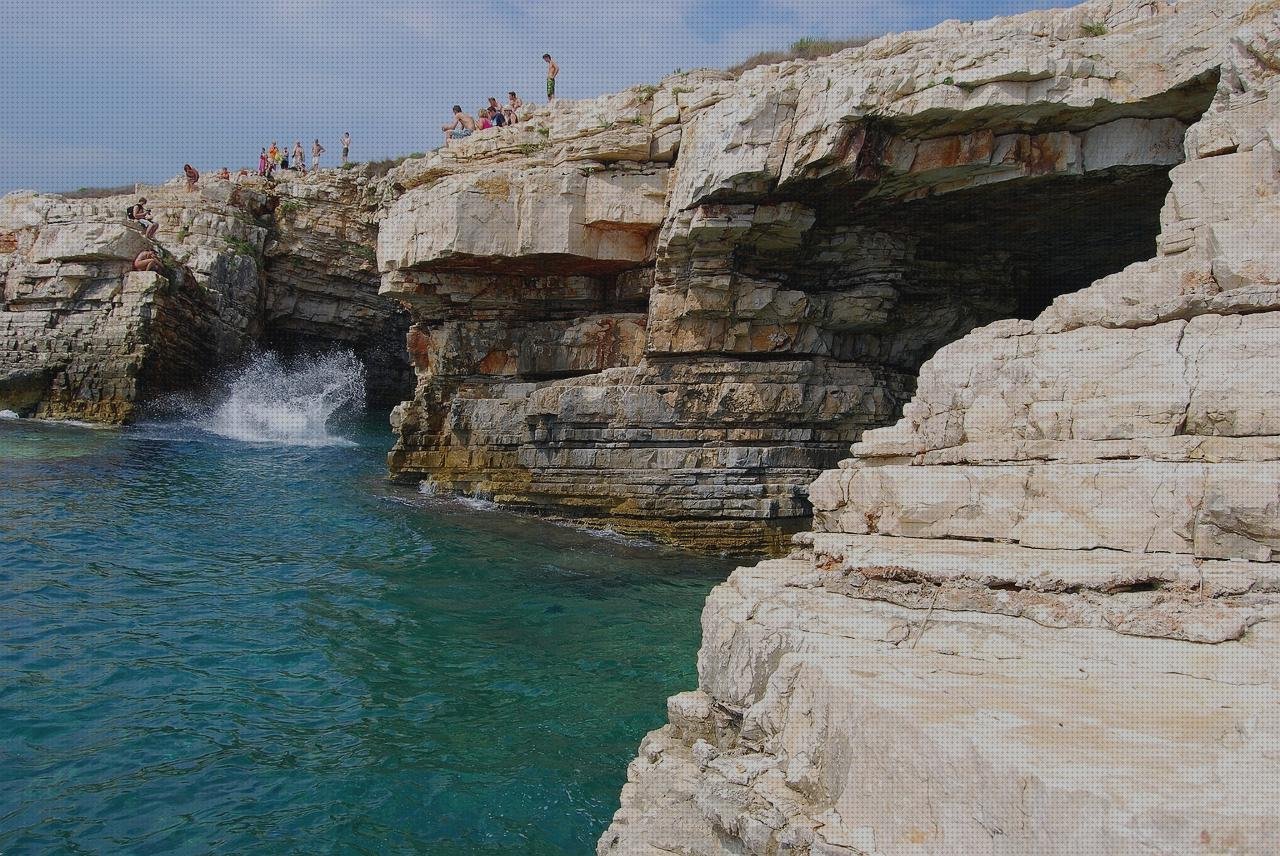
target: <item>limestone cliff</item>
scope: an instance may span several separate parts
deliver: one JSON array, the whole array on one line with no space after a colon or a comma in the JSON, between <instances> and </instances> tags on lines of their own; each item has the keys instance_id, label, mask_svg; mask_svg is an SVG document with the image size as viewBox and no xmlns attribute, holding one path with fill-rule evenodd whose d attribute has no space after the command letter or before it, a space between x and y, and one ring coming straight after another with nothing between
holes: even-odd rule
<instances>
[{"instance_id":1,"label":"limestone cliff","mask_svg":"<svg viewBox=\"0 0 1280 856\"><path fill-rule=\"evenodd\" d=\"M515 506L713 549L746 552L780 547L811 515L805 487L867 430L892 423L913 392L919 368L938 348L995 319L1032 318L1053 300L1152 254L1171 168L1183 160L1183 135L1213 97L1225 24L1203 4L1103 4L979 25L945 24L929 32L887 37L828 59L763 67L740 77L699 71L602 99L533 110L517 128L483 132L395 170L378 240L384 292L407 303L414 318L409 347L419 379L415 398L396 411L392 475L486 496Z\"/></svg>"},{"instance_id":2,"label":"limestone cliff","mask_svg":"<svg viewBox=\"0 0 1280 856\"><path fill-rule=\"evenodd\" d=\"M867 432L846 459L811 486L815 523L788 558L737 570L707 601L697 689L669 700L670 723L644 739L613 824L600 841L601 854L1270 853L1280 840L1280 452L1277 356L1280 330L1280 13L1275 5L1179 4L1133 20L1115 17L1126 8L1098 6L892 37L866 47L869 58L918 44L924 54L947 57L947 46L984 59L985 70L953 72L991 100L1038 87L1042 70L1076 49L1080 16L1108 34L1089 38L1094 70L1115 61L1112 80L1173 82L1207 70L1219 80L1207 112L1187 130L1160 217L1160 239L1152 257L1057 298L1032 319L996 321L941 349L923 366L916 392L897 425ZM1098 86L1088 73L1044 84L1022 115L1058 112L1076 86ZM1192 65L1164 77L1139 71L1143 55ZM991 163L1003 146L961 142L950 150ZM1087 166L1102 126L1086 131L1078 153ZM1020 47L1014 67L994 48L1001 43ZM1094 110L1115 108L1095 91L1086 98ZM1111 155L1126 151L1127 132L1106 146ZM954 124L960 118L944 110L933 121Z\"/></svg>"},{"instance_id":3,"label":"limestone cliff","mask_svg":"<svg viewBox=\"0 0 1280 856\"><path fill-rule=\"evenodd\" d=\"M363 354L388 399L411 362L415 390L393 413L392 475L583 522L724 551L794 548L790 557L739 570L708 599L697 689L670 700L670 724L645 738L601 853L1263 853L1279 839L1280 456L1280 209L1280 7L1269 0L1119 0L890 36L822 60L766 66L739 76L701 70L591 101L530 108L516 127L482 132L378 177L362 169L293 181L144 188L163 226L166 276L127 272L144 239L122 217L127 198L84 202L20 193L0 202L0 408L58 418L125 421L146 396L183 386L256 344L297 349L342 342Z\"/></svg>"},{"instance_id":4,"label":"limestone cliff","mask_svg":"<svg viewBox=\"0 0 1280 856\"><path fill-rule=\"evenodd\" d=\"M254 346L291 350L343 346L355 348L369 368L373 400L398 401L411 386L403 344L407 320L395 303L377 296L378 278L373 265L378 180L363 168L272 184L254 177L234 182L205 177L193 193L180 182L139 188L136 195L83 201L26 193L9 194L0 203L0 408L47 418L71 418L110 423L129 421L146 398L196 387L209 372L237 360ZM124 213L137 196L146 196L160 226L155 243L165 260L164 274L131 272L132 259L151 244Z\"/></svg>"},{"instance_id":5,"label":"limestone cliff","mask_svg":"<svg viewBox=\"0 0 1280 856\"><path fill-rule=\"evenodd\" d=\"M414 385L404 345L409 319L398 303L378 295L380 279L376 264L377 214L382 199L383 183L365 164L351 169L321 173L319 177L283 179L273 186L274 209L270 235L264 249L264 339L273 349L289 352L342 345L352 348L366 366L369 398L370 403L389 406L400 402Z\"/></svg>"}]
</instances>

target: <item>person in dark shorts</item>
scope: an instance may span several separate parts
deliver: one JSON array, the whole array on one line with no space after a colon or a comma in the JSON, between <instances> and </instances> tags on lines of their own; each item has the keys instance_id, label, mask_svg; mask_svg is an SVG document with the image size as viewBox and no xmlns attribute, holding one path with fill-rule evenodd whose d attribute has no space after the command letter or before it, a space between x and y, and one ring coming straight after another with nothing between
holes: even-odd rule
<instances>
[{"instance_id":1,"label":"person in dark shorts","mask_svg":"<svg viewBox=\"0 0 1280 856\"><path fill-rule=\"evenodd\" d=\"M507 122L506 117L501 106L495 97L488 98L489 105L488 110L489 116L493 125L499 127L505 126Z\"/></svg>"},{"instance_id":2,"label":"person in dark shorts","mask_svg":"<svg viewBox=\"0 0 1280 856\"><path fill-rule=\"evenodd\" d=\"M348 162L351 140L351 136L349 131L344 131L341 140L341 156L343 165L347 164Z\"/></svg>"},{"instance_id":3,"label":"person in dark shorts","mask_svg":"<svg viewBox=\"0 0 1280 856\"><path fill-rule=\"evenodd\" d=\"M560 71L559 67L550 54L544 54L543 59L547 66L547 98L548 102L554 101L556 89L556 79Z\"/></svg>"}]
</instances>

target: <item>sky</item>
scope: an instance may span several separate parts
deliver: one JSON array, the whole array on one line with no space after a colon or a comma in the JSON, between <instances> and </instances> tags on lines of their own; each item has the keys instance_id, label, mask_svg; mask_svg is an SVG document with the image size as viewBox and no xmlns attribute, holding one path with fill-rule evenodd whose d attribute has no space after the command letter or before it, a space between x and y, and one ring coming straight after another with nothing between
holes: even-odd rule
<instances>
[{"instance_id":1,"label":"sky","mask_svg":"<svg viewBox=\"0 0 1280 856\"><path fill-rule=\"evenodd\" d=\"M371 160L435 148L453 102L473 112L488 98L514 89L528 100L544 96L544 52L555 56L561 67L559 97L585 98L657 80L678 68L727 67L760 50L781 49L803 36L844 38L1071 4L1066 0L578 0L60 0L0 0L0 194L15 189L61 191L163 180L178 174L186 161L204 170L255 165L259 148L273 141L320 138L334 158L342 131L353 134L353 160Z\"/></svg>"}]
</instances>

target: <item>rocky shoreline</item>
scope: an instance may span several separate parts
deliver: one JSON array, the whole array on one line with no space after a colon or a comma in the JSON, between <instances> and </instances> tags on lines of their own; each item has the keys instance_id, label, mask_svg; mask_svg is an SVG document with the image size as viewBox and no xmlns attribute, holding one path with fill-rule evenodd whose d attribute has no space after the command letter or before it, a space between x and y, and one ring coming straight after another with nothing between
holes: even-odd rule
<instances>
[{"instance_id":1,"label":"rocky shoreline","mask_svg":"<svg viewBox=\"0 0 1280 856\"><path fill-rule=\"evenodd\" d=\"M630 768L621 808L599 843L600 854L1267 853L1280 837L1280 705L1280 573L1279 389L1273 361L1280 328L1280 262L1276 215L1280 21L1272 6L1237 8L1181 3L1112 36L1132 44L1150 26L1218 69L1219 83L1208 111L1186 133L1184 161L1172 169L1155 256L1058 298L1033 319L999 321L971 333L924 363L914 396L898 424L866 432L846 459L813 483L814 524L786 558L740 569L712 593L704 612L698 688L668 701L669 724L647 736ZM1038 19L1026 16L975 27L1016 33ZM1045 35L1043 56L1060 47Z\"/></svg>"},{"instance_id":2,"label":"rocky shoreline","mask_svg":"<svg viewBox=\"0 0 1280 856\"><path fill-rule=\"evenodd\" d=\"M168 276L127 272L144 238L122 221L127 198L79 201L19 193L0 201L0 407L44 417L126 422L149 397L188 386L254 347L353 347L368 363L380 399L394 401L391 477L710 551L787 556L738 571L708 599L698 689L671 699L668 725L645 738L600 853L1268 852L1280 836L1276 632L1280 595L1280 380L1280 209L1280 8L1274 3L1129 0L891 35L825 59L764 66L738 76L699 70L599 99L534 109L516 127L483 132L377 176L362 168L291 181L143 188L159 218Z\"/></svg>"}]
</instances>

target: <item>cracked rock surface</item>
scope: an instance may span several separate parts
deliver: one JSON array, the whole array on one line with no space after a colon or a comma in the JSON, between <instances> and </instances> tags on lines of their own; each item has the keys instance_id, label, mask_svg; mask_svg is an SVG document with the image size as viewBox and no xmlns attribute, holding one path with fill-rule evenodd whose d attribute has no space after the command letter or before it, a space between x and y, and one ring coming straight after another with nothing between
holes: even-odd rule
<instances>
[{"instance_id":1,"label":"cracked rock surface","mask_svg":"<svg viewBox=\"0 0 1280 856\"><path fill-rule=\"evenodd\" d=\"M1171 172L1155 254L1057 298L1031 319L997 321L943 347L923 365L914 395L897 424L864 432L848 457L813 483L814 531L798 535L789 557L739 569L707 599L697 689L669 699L668 724L647 736L630 766L618 813L598 844L600 854L873 854L1038 853L1264 854L1280 839L1280 483L1275 329L1280 321L1277 145L1280 141L1280 17L1274 4L1091 5L974 25L972 39L1004 32L1042 46L1034 62L1053 67L1057 40L1085 19L1136 46L1149 23L1169 45L1190 34L1220 71L1212 104L1184 135L1184 156ZM871 44L870 53L928 36L917 33ZM967 78L1009 75L998 62ZM1019 87L1040 85L1031 68Z\"/></svg>"}]
</instances>

